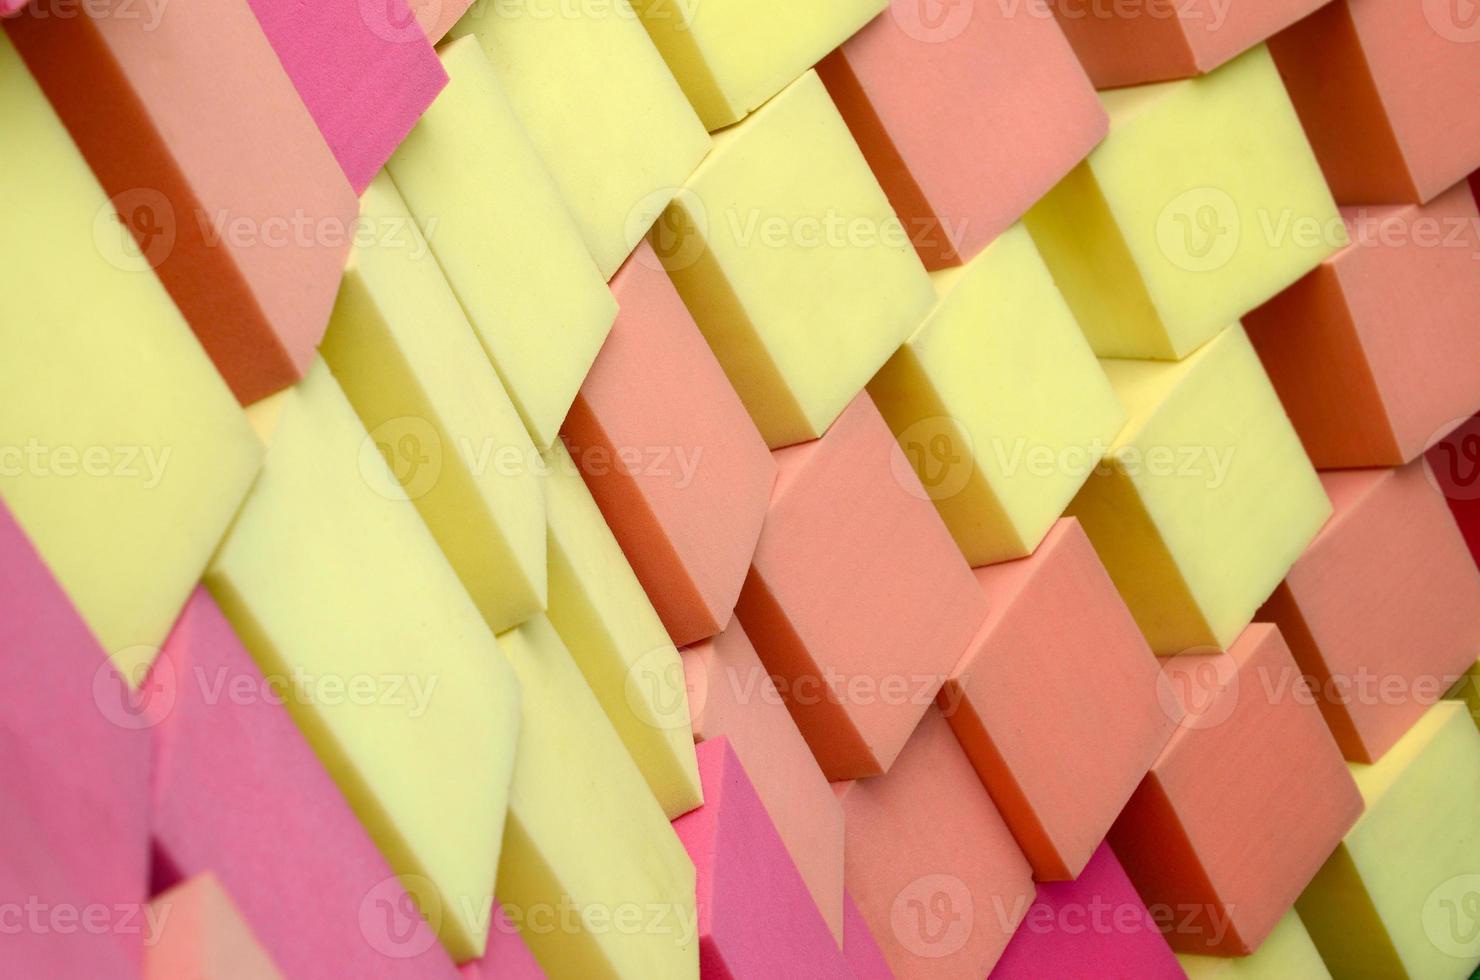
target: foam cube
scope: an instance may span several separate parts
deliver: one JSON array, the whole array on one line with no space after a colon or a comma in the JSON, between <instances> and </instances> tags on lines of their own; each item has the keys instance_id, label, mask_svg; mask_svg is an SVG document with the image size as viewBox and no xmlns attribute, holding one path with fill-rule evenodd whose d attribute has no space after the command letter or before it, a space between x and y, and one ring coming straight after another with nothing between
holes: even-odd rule
<instances>
[{"instance_id":1,"label":"foam cube","mask_svg":"<svg viewBox=\"0 0 1480 980\"><path fill-rule=\"evenodd\" d=\"M1445 499L1475 560L1480 564L1480 414L1458 425L1446 436L1435 443L1425 454L1436 486Z\"/></svg>"},{"instance_id":2,"label":"foam cube","mask_svg":"<svg viewBox=\"0 0 1480 980\"><path fill-rule=\"evenodd\" d=\"M963 269L938 272L932 276L941 298L925 322L869 383L869 391L970 565L977 566L1030 554L1085 481L1124 422L1125 414L1026 230L1019 225L1008 230Z\"/></svg>"},{"instance_id":3,"label":"foam cube","mask_svg":"<svg viewBox=\"0 0 1480 980\"><path fill-rule=\"evenodd\" d=\"M544 609L547 597L543 495L536 466L538 455L517 413L389 176L381 173L362 197L362 217L370 226L387 231L361 241L352 254L321 352L378 448L492 630L503 631Z\"/></svg>"},{"instance_id":4,"label":"foam cube","mask_svg":"<svg viewBox=\"0 0 1480 980\"><path fill-rule=\"evenodd\" d=\"M1307 980L1330 980L1330 973L1296 912L1292 909L1284 915L1256 952L1246 957L1221 957L1193 954L1178 954L1177 958L1188 980L1287 980L1293 976Z\"/></svg>"},{"instance_id":5,"label":"foam cube","mask_svg":"<svg viewBox=\"0 0 1480 980\"><path fill-rule=\"evenodd\" d=\"M472 0L408 0L410 11L430 42L435 45L443 40L457 20L464 15L472 4ZM399 28L404 26L404 22L397 19L394 24Z\"/></svg>"},{"instance_id":6,"label":"foam cube","mask_svg":"<svg viewBox=\"0 0 1480 980\"><path fill-rule=\"evenodd\" d=\"M1476 934L1475 897L1480 886L1480 840L1474 817L1480 810L1480 736L1461 704L1443 701L1429 710L1386 756L1372 766L1351 765L1367 809L1296 903L1299 914L1333 976L1377 976L1431 980L1465 980L1480 964L1480 937Z\"/></svg>"},{"instance_id":7,"label":"foam cube","mask_svg":"<svg viewBox=\"0 0 1480 980\"><path fill-rule=\"evenodd\" d=\"M463 964L459 969L462 980L545 980L546 976L526 946L516 926L509 918L502 905L495 902L490 921L490 927L484 955L478 960Z\"/></svg>"},{"instance_id":8,"label":"foam cube","mask_svg":"<svg viewBox=\"0 0 1480 980\"><path fill-rule=\"evenodd\" d=\"M544 616L538 616L498 638L520 680L523 696L519 743L498 879L498 894L543 970L552 977L606 976L636 980L662 976L691 977L697 974L698 940L695 931L695 869L556 631ZM640 910L640 924L632 926L633 910Z\"/></svg>"},{"instance_id":9,"label":"foam cube","mask_svg":"<svg viewBox=\"0 0 1480 980\"><path fill-rule=\"evenodd\" d=\"M149 911L159 919L161 928L153 943L146 948L143 976L148 980L177 980L187 977L197 980L279 980L282 976L227 892L213 874L206 873L165 891L150 902Z\"/></svg>"},{"instance_id":10,"label":"foam cube","mask_svg":"<svg viewBox=\"0 0 1480 980\"><path fill-rule=\"evenodd\" d=\"M396 873L426 879L428 896L418 900L444 909L438 934L455 960L474 958L482 951L518 727L518 686L485 623L372 442L324 363L318 360L304 381L255 412L276 411L265 468L208 570L205 583L265 674L286 678L288 708ZM294 569L291 587L285 587L283 568Z\"/></svg>"},{"instance_id":11,"label":"foam cube","mask_svg":"<svg viewBox=\"0 0 1480 980\"><path fill-rule=\"evenodd\" d=\"M1334 506L1334 516L1295 564L1257 618L1279 624L1302 671L1308 674L1315 698L1345 757L1358 762L1375 762L1464 674L1480 651L1480 576L1441 497L1434 491L1422 460L1402 468L1337 471L1322 474L1322 483Z\"/></svg>"},{"instance_id":12,"label":"foam cube","mask_svg":"<svg viewBox=\"0 0 1480 980\"><path fill-rule=\"evenodd\" d=\"M1385 3L1380 0L1337 0L1271 39L1269 46L1336 199L1344 204L1390 204L1427 202L1480 166L1480 120L1472 110L1480 95L1480 27L1473 11L1458 3Z\"/></svg>"},{"instance_id":13,"label":"foam cube","mask_svg":"<svg viewBox=\"0 0 1480 980\"><path fill-rule=\"evenodd\" d=\"M821 440L776 452L780 476L736 613L826 776L833 781L887 772L985 616L987 603L867 393L860 394Z\"/></svg>"},{"instance_id":14,"label":"foam cube","mask_svg":"<svg viewBox=\"0 0 1480 980\"><path fill-rule=\"evenodd\" d=\"M923 318L935 298L928 276L905 231L815 72L809 71L743 124L716 136L715 147L667 209L652 235L653 246L768 445L775 448L819 437ZM747 4L746 18L758 16Z\"/></svg>"},{"instance_id":15,"label":"foam cube","mask_svg":"<svg viewBox=\"0 0 1480 980\"><path fill-rule=\"evenodd\" d=\"M1035 898L991 975L992 980L1033 980L1046 976L1062 978L1134 977L1140 980L1184 980L1184 974L1162 932L1176 925L1159 919L1145 907L1110 847L1102 843L1074 881L1039 882Z\"/></svg>"},{"instance_id":16,"label":"foam cube","mask_svg":"<svg viewBox=\"0 0 1480 980\"><path fill-rule=\"evenodd\" d=\"M1107 116L1059 28L1033 4L993 5L948 12L928 24L915 0L892 0L888 15L877 17L816 67L928 268L937 269L969 261L1074 167L1107 133Z\"/></svg>"},{"instance_id":17,"label":"foam cube","mask_svg":"<svg viewBox=\"0 0 1480 980\"><path fill-rule=\"evenodd\" d=\"M454 977L453 964L406 891L407 884L430 900L422 879L397 879L284 705L289 679L278 673L264 675L207 592L202 587L193 594L149 676L158 710L154 718L154 766L150 800L156 884L165 887L210 872L230 894L272 960L292 978L335 980L349 974L395 978ZM312 890L293 903L283 901L284 881L312 882Z\"/></svg>"},{"instance_id":18,"label":"foam cube","mask_svg":"<svg viewBox=\"0 0 1480 980\"><path fill-rule=\"evenodd\" d=\"M1030 869L940 711L933 706L925 715L893 769L883 778L834 784L846 815L845 878L847 887L895 975L908 978L951 978L986 975L1001 955L1035 895Z\"/></svg>"},{"instance_id":19,"label":"foam cube","mask_svg":"<svg viewBox=\"0 0 1480 980\"><path fill-rule=\"evenodd\" d=\"M549 513L549 619L669 819L696 808L702 800L682 670L678 654L563 445L557 440L549 455L549 466L544 483Z\"/></svg>"},{"instance_id":20,"label":"foam cube","mask_svg":"<svg viewBox=\"0 0 1480 980\"><path fill-rule=\"evenodd\" d=\"M439 55L451 80L386 166L416 220L538 448L549 447L616 314L614 302L553 182L476 38L460 38L444 45ZM491 228L520 229L520 234L489 234Z\"/></svg>"},{"instance_id":21,"label":"foam cube","mask_svg":"<svg viewBox=\"0 0 1480 980\"><path fill-rule=\"evenodd\" d=\"M894 976L867 923L850 896L844 893L845 937L844 954L855 980L894 980Z\"/></svg>"},{"instance_id":22,"label":"foam cube","mask_svg":"<svg viewBox=\"0 0 1480 980\"><path fill-rule=\"evenodd\" d=\"M1347 242L1338 211L1267 50L1261 45L1205 77L1101 93L1111 121L1108 137L1027 215L1026 223L1093 348L1102 357L1181 359L1232 321L1299 279Z\"/></svg>"},{"instance_id":23,"label":"foam cube","mask_svg":"<svg viewBox=\"0 0 1480 980\"><path fill-rule=\"evenodd\" d=\"M1159 692L1187 715L1111 829L1108 839L1148 908L1175 909L1178 918L1166 939L1177 952L1210 955L1246 955L1259 948L1362 811L1362 800L1329 732L1301 688L1298 670L1277 628L1259 623L1246 630L1226 653L1184 655L1168 662Z\"/></svg>"},{"instance_id":24,"label":"foam cube","mask_svg":"<svg viewBox=\"0 0 1480 980\"><path fill-rule=\"evenodd\" d=\"M448 78L405 0L379 0L375 3L302 3L297 0L248 0L252 10L323 137L357 194L361 194L446 83Z\"/></svg>"},{"instance_id":25,"label":"foam cube","mask_svg":"<svg viewBox=\"0 0 1480 980\"><path fill-rule=\"evenodd\" d=\"M610 283L621 312L581 388L561 431L592 494L675 644L686 645L717 634L729 622L754 550L775 478L775 464L739 399L646 241Z\"/></svg>"},{"instance_id":26,"label":"foam cube","mask_svg":"<svg viewBox=\"0 0 1480 980\"><path fill-rule=\"evenodd\" d=\"M787 86L886 7L887 0L835 0L826 4L797 4L781 0L718 0L701 4L674 5L663 0L637 0L633 4L655 44L707 128L712 131L740 120Z\"/></svg>"},{"instance_id":27,"label":"foam cube","mask_svg":"<svg viewBox=\"0 0 1480 980\"><path fill-rule=\"evenodd\" d=\"M1176 3L1136 5L1095 4L1094 0L1050 0L1050 7L1074 51L1097 88L1111 88L1204 75L1321 7L1328 0L1276 0L1255 4L1220 3L1215 0L1180 0Z\"/></svg>"},{"instance_id":28,"label":"foam cube","mask_svg":"<svg viewBox=\"0 0 1480 980\"><path fill-rule=\"evenodd\" d=\"M49 219L79 235L91 228L94 247L83 237L78 249L101 254L68 262L66 293L89 295L71 262L92 268L110 262L140 280L152 268L240 402L247 405L296 381L307 370L328 319L357 218L354 194L247 4L236 0L180 0L147 15L124 0L102 0L58 17L38 8L6 22L4 26L109 198L85 190L69 205L79 213L74 220L46 210ZM32 180L13 181L32 210L42 204ZM45 283L30 277L26 296L46 296ZM111 314L128 305L109 301Z\"/></svg>"},{"instance_id":29,"label":"foam cube","mask_svg":"<svg viewBox=\"0 0 1480 980\"><path fill-rule=\"evenodd\" d=\"M12 148L7 160L11 177L0 184L0 205L7 216L0 261L12 285L0 291L0 387L6 392L0 416L0 496L96 638L131 682L140 680L237 508L259 464L261 452L244 417L164 289L152 274L111 262L88 230L112 220L107 197L6 35L0 38L0 108ZM21 33L44 26L27 21ZM101 243L119 238L110 230Z\"/></svg>"},{"instance_id":30,"label":"foam cube","mask_svg":"<svg viewBox=\"0 0 1480 980\"><path fill-rule=\"evenodd\" d=\"M1480 409L1480 381L1471 369L1480 358L1480 336L1473 326L1480 317L1480 278L1474 274L1480 254L1480 214L1469 188L1461 182L1426 205L1341 210L1353 242L1287 290L1245 317L1244 324L1314 464L1319 468L1397 466L1415 459L1446 429Z\"/></svg>"},{"instance_id":31,"label":"foam cube","mask_svg":"<svg viewBox=\"0 0 1480 980\"><path fill-rule=\"evenodd\" d=\"M1101 362L1131 418L1068 511L1079 519L1154 652L1165 656L1204 645L1227 649L1330 515L1330 504L1242 328L1236 323L1182 362L1111 360Z\"/></svg>"},{"instance_id":32,"label":"foam cube","mask_svg":"<svg viewBox=\"0 0 1480 980\"><path fill-rule=\"evenodd\" d=\"M733 621L721 634L681 651L695 740L702 743L723 737L751 775L750 779L820 913L840 945L846 941L843 878L843 812L739 621Z\"/></svg>"},{"instance_id":33,"label":"foam cube","mask_svg":"<svg viewBox=\"0 0 1480 980\"><path fill-rule=\"evenodd\" d=\"M0 867L9 909L4 942L9 969L28 976L128 976L137 972L143 931L137 915L149 888L149 691L134 693L109 660L5 505L0 501L0 651L4 651L4 682L0 689L0 785L5 786L0 821L6 844ZM102 906L109 915L107 930L88 934L47 930L50 911L66 906L80 915L89 906ZM83 969L86 963L103 972L69 974L65 968ZM39 912L23 908L25 896L41 902ZM26 927L40 914L43 928Z\"/></svg>"},{"instance_id":34,"label":"foam cube","mask_svg":"<svg viewBox=\"0 0 1480 980\"><path fill-rule=\"evenodd\" d=\"M974 570L990 611L942 691L941 700L958 739L1040 881L1073 879L1084 869L1118 813L1171 736L1179 717L1158 699L1159 666L1076 520L1062 519L1030 558Z\"/></svg>"},{"instance_id":35,"label":"foam cube","mask_svg":"<svg viewBox=\"0 0 1480 980\"><path fill-rule=\"evenodd\" d=\"M674 821L674 827L697 871L700 977L707 978L786 976L803 969L807 977L849 979L852 975L843 954L812 899L768 813L727 738L707 739L698 749L704 789L705 806Z\"/></svg>"},{"instance_id":36,"label":"foam cube","mask_svg":"<svg viewBox=\"0 0 1480 980\"><path fill-rule=\"evenodd\" d=\"M503 0L479 0L452 30L452 36L474 35L484 50L512 104L570 210L586 246L605 279L616 272L711 146L708 135L627 0L569 8L557 0L531 0L512 12Z\"/></svg>"}]
</instances>

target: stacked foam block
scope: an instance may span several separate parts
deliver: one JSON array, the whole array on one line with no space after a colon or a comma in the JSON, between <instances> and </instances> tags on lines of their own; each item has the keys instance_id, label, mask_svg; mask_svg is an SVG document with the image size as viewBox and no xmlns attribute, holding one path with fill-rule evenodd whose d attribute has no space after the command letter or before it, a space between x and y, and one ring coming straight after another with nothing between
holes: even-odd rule
<instances>
[{"instance_id":1,"label":"stacked foam block","mask_svg":"<svg viewBox=\"0 0 1480 980\"><path fill-rule=\"evenodd\" d=\"M1268 977L1467 979L1480 962L1480 25L1463 3L1289 0L1259 4L921 3L914 0L523 0L0 2L0 114L8 133L0 259L0 783L0 954L8 976L67 978L619 978L627 980Z\"/></svg>"}]
</instances>

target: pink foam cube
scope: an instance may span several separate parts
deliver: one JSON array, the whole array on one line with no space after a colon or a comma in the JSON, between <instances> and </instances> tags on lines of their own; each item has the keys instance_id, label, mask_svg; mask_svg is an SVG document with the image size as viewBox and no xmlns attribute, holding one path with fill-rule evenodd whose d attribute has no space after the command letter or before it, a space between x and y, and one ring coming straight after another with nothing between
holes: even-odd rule
<instances>
[{"instance_id":1,"label":"pink foam cube","mask_svg":"<svg viewBox=\"0 0 1480 980\"><path fill-rule=\"evenodd\" d=\"M877 775L888 770L987 613L985 600L960 552L867 392L859 394L821 439L775 451L780 472L754 558L737 607L737 614L829 781Z\"/></svg>"},{"instance_id":2,"label":"pink foam cube","mask_svg":"<svg viewBox=\"0 0 1480 980\"><path fill-rule=\"evenodd\" d=\"M672 822L697 871L697 908L700 939L700 975L703 980L743 980L754 977L802 976L846 980L850 975L846 960L811 898L765 808L728 740L720 737L698 745L698 757L705 804Z\"/></svg>"},{"instance_id":3,"label":"pink foam cube","mask_svg":"<svg viewBox=\"0 0 1480 980\"><path fill-rule=\"evenodd\" d=\"M154 835L161 886L211 870L230 893L275 963L294 980L340 980L346 976L457 979L457 970L280 701L287 679L280 677L270 686L205 589L197 588L149 675L149 682L170 692L170 706L155 730Z\"/></svg>"},{"instance_id":4,"label":"pink foam cube","mask_svg":"<svg viewBox=\"0 0 1480 980\"><path fill-rule=\"evenodd\" d=\"M893 972L900 977L922 980L985 976L997 961L1034 896L1030 868L939 710L931 707L887 776L834 784L845 810L845 884Z\"/></svg>"},{"instance_id":5,"label":"pink foam cube","mask_svg":"<svg viewBox=\"0 0 1480 980\"><path fill-rule=\"evenodd\" d=\"M1134 978L1138 980L1181 980L1186 976L1162 933L1163 928L1148 911L1109 846L1101 844L1076 880L1038 884L1037 896L991 975L992 980L1035 980L1047 976L1062 980L1099 980L1103 978Z\"/></svg>"},{"instance_id":6,"label":"pink foam cube","mask_svg":"<svg viewBox=\"0 0 1480 980\"><path fill-rule=\"evenodd\" d=\"M260 25L356 194L360 195L449 80L420 22L405 0L375 0L371 2L302 2L298 0L248 0Z\"/></svg>"},{"instance_id":7,"label":"pink foam cube","mask_svg":"<svg viewBox=\"0 0 1480 980\"><path fill-rule=\"evenodd\" d=\"M144 977L148 980L281 980L282 976L229 895L212 874L206 873L189 879L159 895L149 905L161 925L160 932L146 950Z\"/></svg>"},{"instance_id":8,"label":"pink foam cube","mask_svg":"<svg viewBox=\"0 0 1480 980\"><path fill-rule=\"evenodd\" d=\"M1457 682L1480 654L1480 576L1448 508L1421 459L1402 468L1335 471L1322 474L1322 482L1334 508L1333 516L1310 544L1256 618L1278 624L1301 670L1310 677L1315 700L1347 759L1365 763L1375 762Z\"/></svg>"},{"instance_id":9,"label":"pink foam cube","mask_svg":"<svg viewBox=\"0 0 1480 980\"><path fill-rule=\"evenodd\" d=\"M1480 329L1480 213L1468 186L1462 181L1426 205L1342 209L1352 243L1274 299L1244 317L1243 323L1313 463L1321 469L1401 465L1414 459L1445 432L1480 409Z\"/></svg>"},{"instance_id":10,"label":"pink foam cube","mask_svg":"<svg viewBox=\"0 0 1480 980\"><path fill-rule=\"evenodd\" d=\"M18 949L6 969L31 961L35 970L15 973L26 976L104 976L113 974L52 972L41 964L120 962L136 972L143 941L142 909L149 889L149 800L150 740L147 690L134 694L110 662L4 504L0 502L0 653L4 666L4 683L0 685L0 820L6 844L0 862L8 896L36 896L47 924L54 909L101 909L107 921L99 936L116 949L98 948L91 938L59 934L59 928L26 929L5 938ZM61 948L75 939L76 952Z\"/></svg>"},{"instance_id":11,"label":"pink foam cube","mask_svg":"<svg viewBox=\"0 0 1480 980\"><path fill-rule=\"evenodd\" d=\"M1077 59L1052 19L1030 2L1011 5L991 3L946 5L940 18L926 18L921 0L893 0L888 8L818 65L818 71L928 269L963 264L1022 215L1088 153L1107 133L1108 118Z\"/></svg>"},{"instance_id":12,"label":"pink foam cube","mask_svg":"<svg viewBox=\"0 0 1480 980\"><path fill-rule=\"evenodd\" d=\"M839 943L844 940L843 863L843 811L738 620L734 620L720 635L681 650L695 741L726 738L746 770L822 915Z\"/></svg>"},{"instance_id":13,"label":"pink foam cube","mask_svg":"<svg viewBox=\"0 0 1480 980\"><path fill-rule=\"evenodd\" d=\"M1031 557L974 570L991 610L940 696L954 731L1040 880L1074 879L1086 865L1123 806L1174 731L1180 716L1158 697L1160 666L1076 519L1058 520Z\"/></svg>"},{"instance_id":14,"label":"pink foam cube","mask_svg":"<svg viewBox=\"0 0 1480 980\"><path fill-rule=\"evenodd\" d=\"M1340 204L1391 204L1428 202L1480 166L1480 42L1480 18L1468 0L1392 2L1388 0L1337 0L1271 39L1269 47L1335 197Z\"/></svg>"},{"instance_id":15,"label":"pink foam cube","mask_svg":"<svg viewBox=\"0 0 1480 980\"><path fill-rule=\"evenodd\" d=\"M730 621L764 518L776 471L766 445L647 241L643 241L610 282L621 311L571 409L561 432L596 501L675 644L683 646L717 634Z\"/></svg>"},{"instance_id":16,"label":"pink foam cube","mask_svg":"<svg viewBox=\"0 0 1480 980\"><path fill-rule=\"evenodd\" d=\"M867 923L850 896L845 893L844 902L845 937L844 954L855 980L894 980L894 976Z\"/></svg>"}]
</instances>

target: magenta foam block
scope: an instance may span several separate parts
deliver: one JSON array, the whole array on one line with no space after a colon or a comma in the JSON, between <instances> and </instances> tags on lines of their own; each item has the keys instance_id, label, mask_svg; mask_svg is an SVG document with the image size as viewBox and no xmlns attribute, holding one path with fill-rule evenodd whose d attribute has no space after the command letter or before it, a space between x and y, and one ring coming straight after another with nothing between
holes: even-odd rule
<instances>
[{"instance_id":1,"label":"magenta foam block","mask_svg":"<svg viewBox=\"0 0 1480 980\"><path fill-rule=\"evenodd\" d=\"M449 79L417 18L404 0L248 0L255 16L356 194L362 193Z\"/></svg>"},{"instance_id":2,"label":"magenta foam block","mask_svg":"<svg viewBox=\"0 0 1480 980\"><path fill-rule=\"evenodd\" d=\"M275 962L293 980L342 980L346 977L457 979L451 960L309 746L282 703L293 689L281 676L268 683L207 592L197 588L145 682L153 687L158 711L153 788L157 886L167 886L208 870L216 875Z\"/></svg>"},{"instance_id":3,"label":"magenta foam block","mask_svg":"<svg viewBox=\"0 0 1480 980\"><path fill-rule=\"evenodd\" d=\"M521 936L517 925L508 916L502 904L495 900L491 916L485 952L481 958L461 965L459 970L462 980L546 980L546 975L540 967Z\"/></svg>"},{"instance_id":4,"label":"magenta foam block","mask_svg":"<svg viewBox=\"0 0 1480 980\"><path fill-rule=\"evenodd\" d=\"M893 980L894 976L867 923L850 896L844 893L844 954L855 980Z\"/></svg>"},{"instance_id":5,"label":"magenta foam block","mask_svg":"<svg viewBox=\"0 0 1480 980\"><path fill-rule=\"evenodd\" d=\"M140 703L114 668L5 506L0 503L0 654L5 668L0 693L0 828L6 846L0 854L0 897L20 902L21 930L11 934L12 919L1 920L0 973L25 977L114 976L108 972L69 972L64 966L117 962L136 972L146 925L142 915L149 879L148 788L150 737ZM75 926L69 933L51 916L94 909L105 918L101 946ZM35 910L15 896L37 899ZM42 925L30 928L33 915L42 916Z\"/></svg>"},{"instance_id":6,"label":"magenta foam block","mask_svg":"<svg viewBox=\"0 0 1480 980\"><path fill-rule=\"evenodd\" d=\"M851 971L728 740L719 738L702 742L697 748L705 804L672 822L674 828L696 868L701 980L748 980L752 978L804 976L818 980L849 978Z\"/></svg>"},{"instance_id":7,"label":"magenta foam block","mask_svg":"<svg viewBox=\"0 0 1480 980\"><path fill-rule=\"evenodd\" d=\"M1104 978L1134 978L1138 980L1181 980L1185 975L1162 933L1163 926L1148 910L1109 846L1101 844L1076 880L1038 883L1037 895L991 975L991 980L1038 980L1047 976L1059 980L1100 980Z\"/></svg>"}]
</instances>

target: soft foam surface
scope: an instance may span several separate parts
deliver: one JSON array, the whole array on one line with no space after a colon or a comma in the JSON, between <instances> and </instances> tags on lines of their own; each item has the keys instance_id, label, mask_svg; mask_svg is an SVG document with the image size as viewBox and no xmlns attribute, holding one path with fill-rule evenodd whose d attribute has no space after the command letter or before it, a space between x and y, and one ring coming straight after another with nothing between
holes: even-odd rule
<instances>
[{"instance_id":1,"label":"soft foam surface","mask_svg":"<svg viewBox=\"0 0 1480 980\"><path fill-rule=\"evenodd\" d=\"M144 977L148 980L177 980L188 977L194 980L279 980L282 976L227 892L213 874L205 873L167 890L150 901L150 911L159 916L162 926L154 943L147 947L144 963Z\"/></svg>"}]
</instances>

